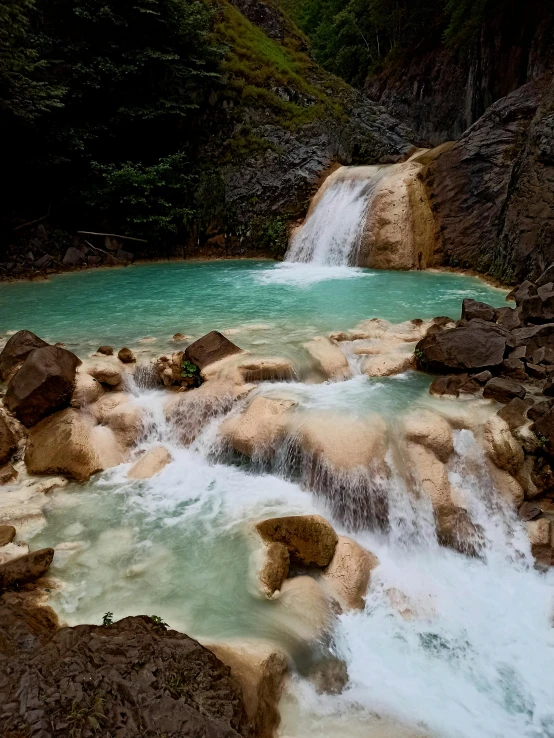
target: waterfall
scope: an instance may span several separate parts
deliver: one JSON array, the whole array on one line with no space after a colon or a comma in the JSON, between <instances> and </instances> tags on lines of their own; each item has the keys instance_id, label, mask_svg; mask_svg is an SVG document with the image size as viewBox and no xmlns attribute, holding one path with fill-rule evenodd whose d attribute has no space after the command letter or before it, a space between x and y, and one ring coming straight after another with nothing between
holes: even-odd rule
<instances>
[{"instance_id":1,"label":"waterfall","mask_svg":"<svg viewBox=\"0 0 554 738\"><path fill-rule=\"evenodd\" d=\"M301 263L308 263L319 266L356 266L366 223L366 217L379 182L385 170L383 166L343 167L328 178L314 200L306 221L292 239L285 258L286 262Z\"/></svg>"}]
</instances>

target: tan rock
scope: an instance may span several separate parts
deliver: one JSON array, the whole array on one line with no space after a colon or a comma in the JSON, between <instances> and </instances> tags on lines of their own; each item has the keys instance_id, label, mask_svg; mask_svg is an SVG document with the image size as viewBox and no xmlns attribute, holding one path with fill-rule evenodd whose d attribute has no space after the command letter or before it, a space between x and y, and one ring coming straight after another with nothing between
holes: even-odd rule
<instances>
[{"instance_id":1,"label":"tan rock","mask_svg":"<svg viewBox=\"0 0 554 738\"><path fill-rule=\"evenodd\" d=\"M287 630L294 632L303 639L310 640L323 637L325 632L331 627L333 618L330 600L319 582L309 576L299 576L285 580L282 586L280 596L276 601L277 613L287 626Z\"/></svg>"},{"instance_id":2,"label":"tan rock","mask_svg":"<svg viewBox=\"0 0 554 738\"><path fill-rule=\"evenodd\" d=\"M382 463L387 450L387 427L385 422L380 416L374 415L366 421L330 414L314 413L305 418L297 430L298 443L303 451L320 462L338 469L346 470L358 467L367 467L373 462Z\"/></svg>"},{"instance_id":3,"label":"tan rock","mask_svg":"<svg viewBox=\"0 0 554 738\"><path fill-rule=\"evenodd\" d=\"M101 423L105 423L109 415L116 409L127 403L131 402L133 399L132 395L122 392L110 392L105 394L95 403L87 408L88 412L92 415L96 422Z\"/></svg>"},{"instance_id":4,"label":"tan rock","mask_svg":"<svg viewBox=\"0 0 554 738\"><path fill-rule=\"evenodd\" d=\"M407 440L424 446L434 452L438 459L444 463L447 462L454 449L452 430L447 420L440 414L431 410L419 409L403 417L403 424L405 436Z\"/></svg>"},{"instance_id":5,"label":"tan rock","mask_svg":"<svg viewBox=\"0 0 554 738\"><path fill-rule=\"evenodd\" d=\"M113 433L107 428L95 426L89 418L75 409L67 409L45 419L31 429L25 459L28 471L33 474L61 474L72 477L80 481L87 481L93 473L118 465L123 460Z\"/></svg>"},{"instance_id":6,"label":"tan rock","mask_svg":"<svg viewBox=\"0 0 554 738\"><path fill-rule=\"evenodd\" d=\"M98 401L105 391L99 381L86 372L78 371L76 376L75 385L71 400L71 407L80 408L86 407Z\"/></svg>"},{"instance_id":7,"label":"tan rock","mask_svg":"<svg viewBox=\"0 0 554 738\"><path fill-rule=\"evenodd\" d=\"M0 547L7 545L13 541L16 535L16 530L14 526L8 525L0 525Z\"/></svg>"},{"instance_id":8,"label":"tan rock","mask_svg":"<svg viewBox=\"0 0 554 738\"><path fill-rule=\"evenodd\" d=\"M290 360L283 358L264 358L256 359L252 358L241 361L239 367L243 382L253 382L277 380L285 380L294 378L295 374L294 367Z\"/></svg>"},{"instance_id":9,"label":"tan rock","mask_svg":"<svg viewBox=\"0 0 554 738\"><path fill-rule=\"evenodd\" d=\"M20 557L7 562L0 565L0 591L20 586L34 581L42 576L46 573L52 562L54 554L54 549L50 548L46 548Z\"/></svg>"},{"instance_id":10,"label":"tan rock","mask_svg":"<svg viewBox=\"0 0 554 738\"><path fill-rule=\"evenodd\" d=\"M350 538L339 536L337 545L332 560L322 576L323 581L330 587L339 602L343 607L355 609L364 609L364 598L368 588L371 571L378 566L379 562L375 556Z\"/></svg>"},{"instance_id":11,"label":"tan rock","mask_svg":"<svg viewBox=\"0 0 554 738\"><path fill-rule=\"evenodd\" d=\"M160 446L149 450L134 464L127 474L128 478L135 479L148 479L159 473L165 466L171 462L171 455L164 447Z\"/></svg>"},{"instance_id":12,"label":"tan rock","mask_svg":"<svg viewBox=\"0 0 554 738\"><path fill-rule=\"evenodd\" d=\"M273 597L276 591L280 590L283 583L288 576L290 559L288 549L283 543L271 542L264 547L262 564L258 574L258 579L261 591L269 598Z\"/></svg>"},{"instance_id":13,"label":"tan rock","mask_svg":"<svg viewBox=\"0 0 554 738\"><path fill-rule=\"evenodd\" d=\"M251 457L256 453L265 456L272 455L287 431L287 413L296 403L290 400L279 400L259 396L254 398L243 413L229 418L221 425L220 432L223 438L233 446L238 452Z\"/></svg>"},{"instance_id":14,"label":"tan rock","mask_svg":"<svg viewBox=\"0 0 554 738\"><path fill-rule=\"evenodd\" d=\"M103 423L110 428L122 449L129 449L136 445L144 433L144 409L132 402L126 402L116 407L105 415Z\"/></svg>"},{"instance_id":15,"label":"tan rock","mask_svg":"<svg viewBox=\"0 0 554 738\"><path fill-rule=\"evenodd\" d=\"M541 518L537 520L526 522L526 526L531 545L531 551L537 563L542 566L550 566L554 565L554 527L552 521L546 518Z\"/></svg>"},{"instance_id":16,"label":"tan rock","mask_svg":"<svg viewBox=\"0 0 554 738\"><path fill-rule=\"evenodd\" d=\"M420 490L429 497L434 509L443 508L453 508L451 490L446 465L438 459L434 452L422 445L409 442L407 448L408 456L408 467L413 475L414 479Z\"/></svg>"},{"instance_id":17,"label":"tan rock","mask_svg":"<svg viewBox=\"0 0 554 738\"><path fill-rule=\"evenodd\" d=\"M325 567L331 562L338 541L338 537L331 525L322 517L318 515L303 515L268 519L257 524L256 528L262 539L269 543L275 542L284 544L288 549L291 563L299 565Z\"/></svg>"},{"instance_id":18,"label":"tan rock","mask_svg":"<svg viewBox=\"0 0 554 738\"><path fill-rule=\"evenodd\" d=\"M498 468L494 463L488 462L488 470L496 491L512 506L517 509L524 502L525 494L522 486L519 481L508 472Z\"/></svg>"},{"instance_id":19,"label":"tan rock","mask_svg":"<svg viewBox=\"0 0 554 738\"><path fill-rule=\"evenodd\" d=\"M327 378L337 380L344 379L351 376L351 372L346 357L337 345L329 339L325 337L316 337L303 346L314 360L318 367Z\"/></svg>"},{"instance_id":20,"label":"tan rock","mask_svg":"<svg viewBox=\"0 0 554 738\"><path fill-rule=\"evenodd\" d=\"M280 723L279 704L288 667L286 655L271 644L253 641L242 642L205 644L231 671L231 675L241 686L247 718L253 735L263 738L272 738Z\"/></svg>"},{"instance_id":21,"label":"tan rock","mask_svg":"<svg viewBox=\"0 0 554 738\"><path fill-rule=\"evenodd\" d=\"M497 415L492 415L489 419L485 427L484 440L485 451L488 456L498 468L516 474L524 460L524 454L522 446L513 436L507 423Z\"/></svg>"},{"instance_id":22,"label":"tan rock","mask_svg":"<svg viewBox=\"0 0 554 738\"><path fill-rule=\"evenodd\" d=\"M122 381L122 374L120 369L108 363L102 363L91 366L87 370L88 374L102 384L113 386L119 385Z\"/></svg>"},{"instance_id":23,"label":"tan rock","mask_svg":"<svg viewBox=\"0 0 554 738\"><path fill-rule=\"evenodd\" d=\"M413 354L405 353L393 353L367 357L362 364L362 372L368 376L390 376L402 373L411 369L415 369L415 358Z\"/></svg>"}]
</instances>

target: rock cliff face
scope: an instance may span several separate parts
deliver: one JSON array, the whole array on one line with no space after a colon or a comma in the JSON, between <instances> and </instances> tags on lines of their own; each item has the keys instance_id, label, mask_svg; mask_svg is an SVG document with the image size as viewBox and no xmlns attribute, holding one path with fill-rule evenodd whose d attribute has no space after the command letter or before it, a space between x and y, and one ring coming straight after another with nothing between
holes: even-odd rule
<instances>
[{"instance_id":1,"label":"rock cliff face","mask_svg":"<svg viewBox=\"0 0 554 738\"><path fill-rule=\"evenodd\" d=\"M471 268L510 283L526 278L536 279L554 259L554 80L547 74L538 80L528 83L497 102L453 145L442 147L429 154L429 164L424 175L435 218L436 241L444 264L456 267Z\"/></svg>"},{"instance_id":2,"label":"rock cliff face","mask_svg":"<svg viewBox=\"0 0 554 738\"><path fill-rule=\"evenodd\" d=\"M479 32L469 43L451 48L444 45L440 34L431 30L429 37L422 39L418 47L390 64L379 74L369 79L366 89L372 99L384 105L392 114L408 124L422 137L434 145L457 138L484 113L491 104L528 82L539 78L551 67L554 56L553 39L554 16L551 3L535 0L526 3L510 0L509 2L495 3L498 7L481 26Z\"/></svg>"}]
</instances>

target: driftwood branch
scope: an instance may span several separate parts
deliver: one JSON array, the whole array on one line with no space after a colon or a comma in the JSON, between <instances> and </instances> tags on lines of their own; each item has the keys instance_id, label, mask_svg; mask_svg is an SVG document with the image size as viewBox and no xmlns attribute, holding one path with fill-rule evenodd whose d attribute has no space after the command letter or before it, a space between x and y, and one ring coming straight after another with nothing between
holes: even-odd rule
<instances>
[{"instance_id":1,"label":"driftwood branch","mask_svg":"<svg viewBox=\"0 0 554 738\"><path fill-rule=\"evenodd\" d=\"M93 236L111 237L117 239L125 240L143 243L148 243L148 240L140 239L132 237L124 236L111 233L100 233L84 231L81 230L76 232L79 234Z\"/></svg>"},{"instance_id":2,"label":"driftwood branch","mask_svg":"<svg viewBox=\"0 0 554 738\"><path fill-rule=\"evenodd\" d=\"M92 245L89 241L85 240L85 244L91 248L96 251L98 251L104 254L107 254L110 253L105 250L98 247Z\"/></svg>"},{"instance_id":3,"label":"driftwood branch","mask_svg":"<svg viewBox=\"0 0 554 738\"><path fill-rule=\"evenodd\" d=\"M50 214L51 213L47 213L47 214L39 218L26 223L20 225L12 229L15 231L31 226L44 220L48 218Z\"/></svg>"}]
</instances>

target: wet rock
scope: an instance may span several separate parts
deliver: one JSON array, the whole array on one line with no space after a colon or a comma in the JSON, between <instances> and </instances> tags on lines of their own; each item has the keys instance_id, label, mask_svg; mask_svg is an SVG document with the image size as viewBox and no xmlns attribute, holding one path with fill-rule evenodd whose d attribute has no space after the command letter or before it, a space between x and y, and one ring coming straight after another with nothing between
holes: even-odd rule
<instances>
[{"instance_id":1,"label":"wet rock","mask_svg":"<svg viewBox=\"0 0 554 738\"><path fill-rule=\"evenodd\" d=\"M172 337L171 341L172 340L177 342L186 340L186 336L184 334L180 333L175 333Z\"/></svg>"},{"instance_id":2,"label":"wet rock","mask_svg":"<svg viewBox=\"0 0 554 738\"><path fill-rule=\"evenodd\" d=\"M6 545L10 543L14 540L16 535L16 530L14 526L8 525L0 525L0 547Z\"/></svg>"},{"instance_id":3,"label":"wet rock","mask_svg":"<svg viewBox=\"0 0 554 738\"><path fill-rule=\"evenodd\" d=\"M330 599L318 581L310 576L303 575L287 579L283 583L279 598L275 601L281 616L287 619L290 623L290 627L295 630L297 636L305 641L314 641L324 638L332 625L333 615L337 608L332 611Z\"/></svg>"},{"instance_id":4,"label":"wet rock","mask_svg":"<svg viewBox=\"0 0 554 738\"><path fill-rule=\"evenodd\" d=\"M18 476L18 471L14 468L12 464L6 464L0 468L0 485L4 485L16 480Z\"/></svg>"},{"instance_id":5,"label":"wet rock","mask_svg":"<svg viewBox=\"0 0 554 738\"><path fill-rule=\"evenodd\" d=\"M437 529L437 537L440 544L453 549L460 553L475 557L480 555L484 540L482 528L472 522L466 510L462 508L440 508L435 511L435 517Z\"/></svg>"},{"instance_id":6,"label":"wet rock","mask_svg":"<svg viewBox=\"0 0 554 738\"><path fill-rule=\"evenodd\" d=\"M282 358L265 358L261 359L250 359L242 361L238 364L238 369L240 373L242 382L277 381L283 381L293 379L295 375L294 366L290 360Z\"/></svg>"},{"instance_id":7,"label":"wet rock","mask_svg":"<svg viewBox=\"0 0 554 738\"><path fill-rule=\"evenodd\" d=\"M0 466L1 466L7 463L15 452L17 448L17 440L13 432L4 418L0 413Z\"/></svg>"},{"instance_id":8,"label":"wet rock","mask_svg":"<svg viewBox=\"0 0 554 738\"><path fill-rule=\"evenodd\" d=\"M129 449L136 445L143 435L144 431L144 409L131 401L127 401L120 404L105 413L101 422L111 430L117 441L119 448L123 450Z\"/></svg>"},{"instance_id":9,"label":"wet rock","mask_svg":"<svg viewBox=\"0 0 554 738\"><path fill-rule=\"evenodd\" d=\"M551 520L543 517L539 519L530 521L526 523L526 527L531 545L531 551L538 565L548 567L554 565L554 532Z\"/></svg>"},{"instance_id":10,"label":"wet rock","mask_svg":"<svg viewBox=\"0 0 554 738\"><path fill-rule=\"evenodd\" d=\"M464 299L462 303L462 315L461 313L462 320L469 321L473 319L479 319L485 321L491 322L495 321L497 314L497 310L485 303L473 300L474 299Z\"/></svg>"},{"instance_id":11,"label":"wet rock","mask_svg":"<svg viewBox=\"0 0 554 738\"><path fill-rule=\"evenodd\" d=\"M483 397L487 399L492 399L498 402L506 404L516 397L523 399L526 394L525 388L520 384L512 380L498 377L493 377L485 386L483 393Z\"/></svg>"},{"instance_id":12,"label":"wet rock","mask_svg":"<svg viewBox=\"0 0 554 738\"><path fill-rule=\"evenodd\" d=\"M334 656L329 657L319 660L310 668L308 675L309 681L314 685L318 694L323 694L340 695L344 691L349 679L346 663L342 660Z\"/></svg>"},{"instance_id":13,"label":"wet rock","mask_svg":"<svg viewBox=\"0 0 554 738\"><path fill-rule=\"evenodd\" d=\"M441 373L447 373L453 371L476 370L500 365L504 359L507 343L510 338L510 334L495 324L473 319L467 325L427 336L417 344L418 365L424 370Z\"/></svg>"},{"instance_id":14,"label":"wet rock","mask_svg":"<svg viewBox=\"0 0 554 738\"><path fill-rule=\"evenodd\" d=\"M72 407L79 408L84 408L98 401L104 393L104 389L101 384L88 373L78 371L76 376L74 388L70 403Z\"/></svg>"},{"instance_id":15,"label":"wet rock","mask_svg":"<svg viewBox=\"0 0 554 738\"><path fill-rule=\"evenodd\" d=\"M124 619L108 627L85 625L57 630L55 620L45 608L37 608L37 617L26 610L13 611L10 617L5 606L1 612L8 622L5 640L2 619L0 645L5 645L4 667L0 674L0 703L3 730L12 736L38 734L36 728L45 725L40 733L55 738L68 738L74 725L84 735L95 732L89 718L94 717L100 727L95 733L105 736L117 734L121 738L134 738L144 732L176 738L180 736L219 738L236 738L248 735L240 686L229 675L229 670L215 655L188 636L161 627L145 616ZM48 699L37 699L36 695L48 695Z\"/></svg>"},{"instance_id":16,"label":"wet rock","mask_svg":"<svg viewBox=\"0 0 554 738\"><path fill-rule=\"evenodd\" d=\"M98 348L96 353L108 356L114 355L114 351L113 347L107 345L103 345Z\"/></svg>"},{"instance_id":17,"label":"wet rock","mask_svg":"<svg viewBox=\"0 0 554 738\"><path fill-rule=\"evenodd\" d=\"M286 546L289 552L291 564L307 566L327 567L331 561L338 542L338 537L331 525L322 517L318 515L304 515L269 519L257 524L256 529L262 538L269 543L273 542L282 543Z\"/></svg>"},{"instance_id":18,"label":"wet rock","mask_svg":"<svg viewBox=\"0 0 554 738\"><path fill-rule=\"evenodd\" d=\"M364 599L369 585L371 571L377 567L379 563L378 558L350 538L339 536L333 557L321 578L331 589L336 598L344 608L363 610L365 603Z\"/></svg>"},{"instance_id":19,"label":"wet rock","mask_svg":"<svg viewBox=\"0 0 554 738\"><path fill-rule=\"evenodd\" d=\"M407 451L408 455L409 469L414 479L417 490L423 492L430 500L434 509L442 508L447 509L452 507L451 489L446 465L438 459L434 452L422 445L414 443L408 443Z\"/></svg>"},{"instance_id":20,"label":"wet rock","mask_svg":"<svg viewBox=\"0 0 554 738\"><path fill-rule=\"evenodd\" d=\"M77 248L73 247L69 247L66 252L63 258L62 262L64 266L74 267L79 266L84 264L86 260L85 255Z\"/></svg>"},{"instance_id":21,"label":"wet rock","mask_svg":"<svg viewBox=\"0 0 554 738\"><path fill-rule=\"evenodd\" d=\"M497 415L492 415L486 423L484 435L485 451L487 455L497 467L510 473L515 474L524 461L524 454L522 446L513 436L508 425L502 418Z\"/></svg>"},{"instance_id":22,"label":"wet rock","mask_svg":"<svg viewBox=\"0 0 554 738\"><path fill-rule=\"evenodd\" d=\"M0 381L8 381L13 375L22 365L31 352L36 349L50 345L30 331L22 330L10 337L0 354Z\"/></svg>"},{"instance_id":23,"label":"wet rock","mask_svg":"<svg viewBox=\"0 0 554 738\"><path fill-rule=\"evenodd\" d=\"M542 394L548 397L553 397L554 395L554 377L550 377L546 382L544 386L543 387Z\"/></svg>"},{"instance_id":24,"label":"wet rock","mask_svg":"<svg viewBox=\"0 0 554 738\"><path fill-rule=\"evenodd\" d=\"M90 419L80 412L71 408L62 411L43 420L31 429L25 459L28 471L33 474L62 474L86 482L92 474L120 464L123 459L113 434L108 427L95 427Z\"/></svg>"},{"instance_id":25,"label":"wet rock","mask_svg":"<svg viewBox=\"0 0 554 738\"><path fill-rule=\"evenodd\" d=\"M452 431L448 422L443 416L436 412L426 409L411 413L404 418L404 431L407 440L424 446L430 449L443 462L447 462L454 449Z\"/></svg>"},{"instance_id":26,"label":"wet rock","mask_svg":"<svg viewBox=\"0 0 554 738\"><path fill-rule=\"evenodd\" d=\"M273 542L266 545L263 554L263 562L258 574L258 579L262 592L269 598L273 597L276 591L279 591L289 572L290 558L288 550L284 543Z\"/></svg>"},{"instance_id":27,"label":"wet rock","mask_svg":"<svg viewBox=\"0 0 554 738\"><path fill-rule=\"evenodd\" d=\"M248 724L252 735L262 738L273 738L280 722L279 703L283 689L285 677L288 671L288 664L285 654L272 645L254 641L236 641L231 643L207 644L210 651L230 669L230 675L241 687Z\"/></svg>"},{"instance_id":28,"label":"wet rock","mask_svg":"<svg viewBox=\"0 0 554 738\"><path fill-rule=\"evenodd\" d=\"M123 363L136 363L136 358L133 352L128 348L122 348L118 353L118 359Z\"/></svg>"},{"instance_id":29,"label":"wet rock","mask_svg":"<svg viewBox=\"0 0 554 738\"><path fill-rule=\"evenodd\" d=\"M54 549L50 548L45 548L11 560L0 565L0 591L18 587L33 582L45 574L48 570L52 562L54 554Z\"/></svg>"},{"instance_id":30,"label":"wet rock","mask_svg":"<svg viewBox=\"0 0 554 738\"><path fill-rule=\"evenodd\" d=\"M502 420L506 422L511 431L513 431L524 425L528 422L526 415L529 409L533 407L533 401L526 399L523 400L516 397L496 413Z\"/></svg>"},{"instance_id":31,"label":"wet rock","mask_svg":"<svg viewBox=\"0 0 554 738\"><path fill-rule=\"evenodd\" d=\"M413 354L402 352L394 352L387 354L370 356L362 362L362 372L371 377L392 376L416 368L416 360Z\"/></svg>"},{"instance_id":32,"label":"wet rock","mask_svg":"<svg viewBox=\"0 0 554 738\"><path fill-rule=\"evenodd\" d=\"M242 353L241 349L230 341L218 331L212 331L199 339L187 347L185 354L186 359L193 363L201 370L213 363L232 355Z\"/></svg>"},{"instance_id":33,"label":"wet rock","mask_svg":"<svg viewBox=\"0 0 554 738\"><path fill-rule=\"evenodd\" d=\"M465 380L465 379L457 375L449 375L445 376L440 376L433 380L429 390L430 394L433 394L439 396L449 395L457 397L459 395L460 389Z\"/></svg>"},{"instance_id":34,"label":"wet rock","mask_svg":"<svg viewBox=\"0 0 554 738\"><path fill-rule=\"evenodd\" d=\"M220 429L221 436L234 447L236 451L250 457L256 454L262 457L272 456L287 431L287 412L296 405L295 401L274 399L258 396L253 399L244 412L225 420Z\"/></svg>"},{"instance_id":35,"label":"wet rock","mask_svg":"<svg viewBox=\"0 0 554 738\"><path fill-rule=\"evenodd\" d=\"M351 376L351 372L345 355L336 344L329 339L324 337L318 337L303 345L304 347L316 363L318 367L327 378L332 379L343 379Z\"/></svg>"},{"instance_id":36,"label":"wet rock","mask_svg":"<svg viewBox=\"0 0 554 738\"><path fill-rule=\"evenodd\" d=\"M122 381L122 374L120 369L110 364L98 364L88 368L87 373L102 384L105 384L111 387L119 385Z\"/></svg>"},{"instance_id":37,"label":"wet rock","mask_svg":"<svg viewBox=\"0 0 554 738\"><path fill-rule=\"evenodd\" d=\"M135 479L149 479L162 471L165 466L171 462L172 458L168 451L164 447L160 446L148 450L131 468L127 474L128 478Z\"/></svg>"},{"instance_id":38,"label":"wet rock","mask_svg":"<svg viewBox=\"0 0 554 738\"><path fill-rule=\"evenodd\" d=\"M540 518L543 514L541 507L537 503L533 502L524 502L520 507L518 511L521 519L527 522Z\"/></svg>"},{"instance_id":39,"label":"wet rock","mask_svg":"<svg viewBox=\"0 0 554 738\"><path fill-rule=\"evenodd\" d=\"M75 384L76 369L81 363L79 358L65 349L53 346L47 346L33 350L28 356L23 365L10 381L4 400L6 407L27 427L33 426L43 418L69 405Z\"/></svg>"}]
</instances>

